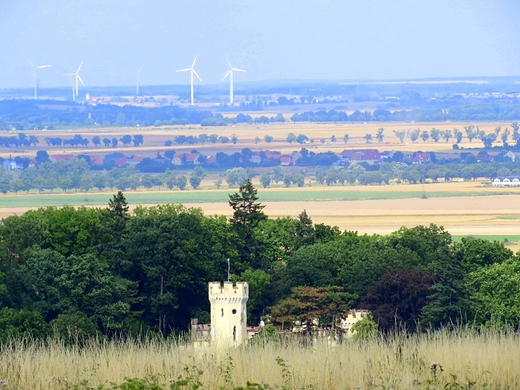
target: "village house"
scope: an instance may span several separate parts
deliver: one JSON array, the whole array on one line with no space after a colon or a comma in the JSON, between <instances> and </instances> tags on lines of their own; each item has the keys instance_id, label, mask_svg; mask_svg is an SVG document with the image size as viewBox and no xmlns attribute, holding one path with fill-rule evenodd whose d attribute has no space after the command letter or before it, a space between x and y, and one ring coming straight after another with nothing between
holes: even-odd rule
<instances>
[{"instance_id":1,"label":"village house","mask_svg":"<svg viewBox=\"0 0 520 390\"><path fill-rule=\"evenodd\" d=\"M287 166L291 165L292 159L292 157L288 155L282 155L280 158L280 165L283 166Z\"/></svg>"},{"instance_id":2,"label":"village house","mask_svg":"<svg viewBox=\"0 0 520 390\"><path fill-rule=\"evenodd\" d=\"M380 152L376 149L361 149L359 150L344 150L340 155L340 159L348 158L350 162L363 163L370 165L378 165L381 161L381 157Z\"/></svg>"}]
</instances>

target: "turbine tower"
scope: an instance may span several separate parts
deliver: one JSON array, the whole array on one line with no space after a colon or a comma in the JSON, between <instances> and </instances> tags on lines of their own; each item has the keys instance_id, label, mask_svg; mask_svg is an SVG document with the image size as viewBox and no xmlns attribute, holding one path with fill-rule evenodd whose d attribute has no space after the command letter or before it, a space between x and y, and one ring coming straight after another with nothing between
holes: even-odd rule
<instances>
[{"instance_id":1,"label":"turbine tower","mask_svg":"<svg viewBox=\"0 0 520 390\"><path fill-rule=\"evenodd\" d=\"M51 65L50 64L46 65L35 66L30 60L29 62L33 68L34 89L34 99L36 100L38 97L38 80L39 82L37 75L38 69L43 69L51 67Z\"/></svg>"},{"instance_id":2,"label":"turbine tower","mask_svg":"<svg viewBox=\"0 0 520 390\"><path fill-rule=\"evenodd\" d=\"M203 81L194 69L194 66L196 62L198 55L197 53L190 68L182 69L175 71L178 72L185 72L189 71L190 73L191 95L191 104L193 107L194 103L194 80L193 76L195 75L199 80L201 82Z\"/></svg>"},{"instance_id":3,"label":"turbine tower","mask_svg":"<svg viewBox=\"0 0 520 390\"><path fill-rule=\"evenodd\" d=\"M144 66L144 65L140 67L138 71L133 73L134 76L135 74L135 80L136 92L136 96L140 95L139 94L139 89L141 82L140 73L142 70Z\"/></svg>"},{"instance_id":4,"label":"turbine tower","mask_svg":"<svg viewBox=\"0 0 520 390\"><path fill-rule=\"evenodd\" d=\"M79 93L79 81L84 87L85 85L79 74L83 64L83 62L81 62L77 70L74 72L66 74L66 76L71 76L73 77L72 82L72 98L75 103L77 97Z\"/></svg>"},{"instance_id":5,"label":"turbine tower","mask_svg":"<svg viewBox=\"0 0 520 390\"><path fill-rule=\"evenodd\" d=\"M228 58L228 62L229 68L222 78L221 81L223 81L229 74L230 80L230 105L233 105L234 98L233 83L233 76L234 72L247 72L244 70L232 67L231 63L230 62Z\"/></svg>"}]
</instances>

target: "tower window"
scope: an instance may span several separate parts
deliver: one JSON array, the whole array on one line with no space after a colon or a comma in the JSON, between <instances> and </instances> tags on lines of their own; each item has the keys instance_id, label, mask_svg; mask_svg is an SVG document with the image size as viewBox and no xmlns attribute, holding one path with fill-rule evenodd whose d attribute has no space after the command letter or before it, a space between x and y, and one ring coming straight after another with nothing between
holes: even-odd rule
<instances>
[{"instance_id":1,"label":"tower window","mask_svg":"<svg viewBox=\"0 0 520 390\"><path fill-rule=\"evenodd\" d=\"M221 317L225 316L224 315L224 310L222 307L221 312Z\"/></svg>"},{"instance_id":2,"label":"tower window","mask_svg":"<svg viewBox=\"0 0 520 390\"><path fill-rule=\"evenodd\" d=\"M237 314L237 310L235 309L233 309L232 312L233 315L236 315Z\"/></svg>"},{"instance_id":3,"label":"tower window","mask_svg":"<svg viewBox=\"0 0 520 390\"><path fill-rule=\"evenodd\" d=\"M235 325L233 328L233 341L236 341L237 340L236 327Z\"/></svg>"}]
</instances>

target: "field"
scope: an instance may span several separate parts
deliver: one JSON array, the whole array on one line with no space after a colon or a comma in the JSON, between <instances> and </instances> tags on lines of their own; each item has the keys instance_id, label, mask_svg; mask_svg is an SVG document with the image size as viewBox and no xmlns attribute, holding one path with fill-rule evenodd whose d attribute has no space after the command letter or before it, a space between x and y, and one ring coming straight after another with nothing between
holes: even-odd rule
<instances>
[{"instance_id":1,"label":"field","mask_svg":"<svg viewBox=\"0 0 520 390\"><path fill-rule=\"evenodd\" d=\"M93 128L85 129L41 131L23 131L28 135L35 135L40 141L38 145L28 148L6 149L0 147L0 157L34 156L37 150L46 149L51 155L56 153L101 155L116 151L130 154L156 156L157 151L173 150L180 152L195 149L204 154L211 155L218 151L233 152L247 147L253 150L276 150L289 153L304 147L314 152L331 151L338 153L345 149L377 148L381 151L387 150L415 152L419 150L437 152L450 151L455 141L452 137L448 143L442 138L438 143L431 140L424 142L420 139L415 143L411 143L408 136L405 137L405 142L401 144L393 131L406 131L416 129L429 131L433 128L453 131L456 127L465 135L459 146L463 148L483 147L482 142L475 139L470 144L463 127L476 124L463 122L443 123L370 123L363 124L333 123L296 123L288 122L280 124L240 124L222 127L202 127L198 125L182 126L171 126L140 128L131 127ZM121 144L116 148L95 147L91 142L86 148L78 147L48 147L43 139L50 137L72 138L76 133L90 139L95 136L120 139L124 135L143 134L145 144L137 148L130 146L125 147ZM176 135L192 135L197 136L204 133L230 137L234 134L239 138L237 144L212 144L208 142L204 144L163 146L166 140L174 141ZM478 123L480 130L490 134L500 125L504 130L511 123L499 122ZM290 133L297 135L304 134L310 139L308 144L289 143L285 140ZM377 142L375 136L379 128L384 128L384 138L382 143ZM367 143L364 137L367 133L373 136L372 143ZM273 141L269 144L264 141L265 134L273 137ZM346 133L350 136L348 142L344 143L343 138ZM331 142L331 136L336 136L337 142ZM499 136L495 145L501 145ZM256 136L261 140L255 144ZM288 119L292 114L284 114Z\"/></svg>"},{"instance_id":2,"label":"field","mask_svg":"<svg viewBox=\"0 0 520 390\"><path fill-rule=\"evenodd\" d=\"M266 205L265 212L272 218L287 216L295 217L305 209L314 222L337 226L343 230L351 230L369 234L388 234L404 226L410 227L433 223L443 227L457 238L470 235L506 242L508 246L515 251L520 249L520 212L517 206L520 194L520 188L502 188L487 186L479 182L452 182L421 185L351 186L284 188L263 189L257 184L260 201ZM208 215L231 215L232 211L228 204L228 194L234 192L237 188L211 189L209 181L202 190L137 192L124 193L130 205L149 205L165 203L181 203L188 207L199 207ZM6 195L0 197L0 217L23 213L29 209L43 206L80 205L102 207L108 203L111 193L83 193L79 194L50 194Z\"/></svg>"},{"instance_id":3,"label":"field","mask_svg":"<svg viewBox=\"0 0 520 390\"><path fill-rule=\"evenodd\" d=\"M506 240L513 250L520 249L518 225L516 219L520 217L520 212L515 208L520 190L487 187L478 182L465 183L455 182L417 185L318 187L313 183L303 188L284 188L260 189L260 199L266 206L265 210L270 217L296 216L305 208L315 223L335 225L344 230L353 230L369 234L376 233L387 234L403 226L434 223L443 226L458 239L467 235L492 238L501 241ZM208 156L220 151L231 153L246 147L253 150L270 149L289 153L304 147L316 152L331 151L338 153L345 149L373 148L406 152L423 151L446 152L452 150L453 138L449 143L442 140L436 143L431 140L410 144L408 136L402 145L393 132L414 129L429 130L434 127L444 130L458 128L464 133L460 148L482 147L482 142L475 140L470 144L463 127L474 123L371 123L365 124L289 123L258 125L243 124L221 127L182 126L138 128L102 128L71 130L27 131L40 138L40 144L23 150L0 150L0 156L17 155L34 156L37 150L44 148L51 154L87 154L100 156L117 151L131 155L152 156L170 149L180 152L196 149ZM182 203L189 207L201 207L206 214L224 214L229 216L231 211L227 203L229 193L237 189L214 190L214 180L226 181L222 171L212 172L197 191L175 191L129 192L125 194L130 204ZM9 195L0 197L0 217L23 212L31 208L50 205L60 206L65 204L95 206L107 204L110 193L89 193L78 194L45 194ZM43 139L48 136L70 138L77 133L88 138L95 136L120 138L124 135L143 134L145 143L139 147L96 148L91 144L86 148L46 147ZM174 140L177 135L198 135L203 133L224 136L238 135L238 144L204 144L163 146L166 140ZM304 134L314 141L307 144L287 143L286 138L289 133ZM478 123L479 128L488 134L500 125L504 130L510 123L486 123ZM383 143L378 143L374 135L380 127L385 129ZM364 138L365 134L372 134L374 140L368 145ZM269 145L263 140L266 134L275 138ZM342 142L345 134L350 136L348 143ZM334 134L338 142L329 141ZM288 119L292 113L284 113ZM254 143L257 136L261 141Z\"/></svg>"},{"instance_id":4,"label":"field","mask_svg":"<svg viewBox=\"0 0 520 390\"><path fill-rule=\"evenodd\" d=\"M476 333L460 331L448 332L440 331L435 333L404 337L390 336L366 342L348 341L342 344L329 345L325 342L315 342L312 346L303 347L292 344L281 346L271 344L261 347L244 347L225 350L200 349L168 343L150 342L140 343L128 341L105 343L92 342L80 349L52 341L47 344L23 343L2 347L0 358L0 387L8 389L232 389L332 389L515 389L520 388L518 335ZM256 387L245 387L247 382L258 383Z\"/></svg>"}]
</instances>

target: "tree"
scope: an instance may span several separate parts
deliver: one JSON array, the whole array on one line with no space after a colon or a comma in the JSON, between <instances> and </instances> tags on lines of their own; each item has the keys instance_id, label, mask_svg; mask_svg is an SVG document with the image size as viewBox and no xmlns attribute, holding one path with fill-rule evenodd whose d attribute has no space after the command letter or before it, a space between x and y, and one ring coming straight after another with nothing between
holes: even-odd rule
<instances>
[{"instance_id":1,"label":"tree","mask_svg":"<svg viewBox=\"0 0 520 390\"><path fill-rule=\"evenodd\" d=\"M233 215L230 221L243 243L239 248L241 258L244 263L250 263L255 268L260 268L263 261L258 251L258 247L257 242L254 236L254 229L260 222L264 221L268 218L262 211L265 206L258 202L257 191L249 178L240 187L238 192L229 195L229 204L233 211Z\"/></svg>"},{"instance_id":2,"label":"tree","mask_svg":"<svg viewBox=\"0 0 520 390\"><path fill-rule=\"evenodd\" d=\"M468 280L468 285L472 292L469 298L472 314L472 318L476 319L477 323L493 325L502 324L508 324L517 327L520 321L520 261L516 258L501 263L497 263L470 273Z\"/></svg>"},{"instance_id":3,"label":"tree","mask_svg":"<svg viewBox=\"0 0 520 390\"><path fill-rule=\"evenodd\" d=\"M50 161L49 156L47 152L43 150L38 150L40 151L37 151L35 159L37 162L37 164L39 164Z\"/></svg>"},{"instance_id":4,"label":"tree","mask_svg":"<svg viewBox=\"0 0 520 390\"><path fill-rule=\"evenodd\" d=\"M111 141L111 144L113 148L117 147L118 143L118 142L117 138L113 137Z\"/></svg>"},{"instance_id":5,"label":"tree","mask_svg":"<svg viewBox=\"0 0 520 390\"><path fill-rule=\"evenodd\" d=\"M202 179L198 176L194 175L191 175L189 180L190 184L193 188L193 189L197 189L200 185Z\"/></svg>"},{"instance_id":6,"label":"tree","mask_svg":"<svg viewBox=\"0 0 520 390\"><path fill-rule=\"evenodd\" d=\"M124 135L124 136L120 138L120 140L123 144L124 146L128 146L131 142L132 141L132 137L129 135Z\"/></svg>"},{"instance_id":7,"label":"tree","mask_svg":"<svg viewBox=\"0 0 520 390\"><path fill-rule=\"evenodd\" d=\"M294 133L290 133L286 138L286 140L289 144L290 143L296 142L297 137L296 136Z\"/></svg>"},{"instance_id":8,"label":"tree","mask_svg":"<svg viewBox=\"0 0 520 390\"><path fill-rule=\"evenodd\" d=\"M431 138L434 142L438 142L440 138L441 134L441 132L440 130L436 128L432 128L430 132L430 136Z\"/></svg>"},{"instance_id":9,"label":"tree","mask_svg":"<svg viewBox=\"0 0 520 390\"><path fill-rule=\"evenodd\" d=\"M510 130L507 128L502 132L501 137L501 139L504 147L508 146L508 139L510 134Z\"/></svg>"},{"instance_id":10,"label":"tree","mask_svg":"<svg viewBox=\"0 0 520 390\"><path fill-rule=\"evenodd\" d=\"M301 143L299 144L303 144L307 142L308 141L308 137L307 136L303 134L299 134L296 138L296 142Z\"/></svg>"},{"instance_id":11,"label":"tree","mask_svg":"<svg viewBox=\"0 0 520 390\"><path fill-rule=\"evenodd\" d=\"M348 143L348 142L350 138L348 134L346 134L343 136L343 140L345 144Z\"/></svg>"},{"instance_id":12,"label":"tree","mask_svg":"<svg viewBox=\"0 0 520 390\"><path fill-rule=\"evenodd\" d=\"M99 136L94 136L92 139L92 143L96 146L94 147L99 147L101 144L101 138Z\"/></svg>"},{"instance_id":13,"label":"tree","mask_svg":"<svg viewBox=\"0 0 520 390\"><path fill-rule=\"evenodd\" d=\"M459 129L455 128L454 131L454 135L456 139L457 144L461 142L463 137L463 134Z\"/></svg>"},{"instance_id":14,"label":"tree","mask_svg":"<svg viewBox=\"0 0 520 390\"><path fill-rule=\"evenodd\" d=\"M416 142L419 137L421 133L420 129L415 129L409 132L410 141L411 139L412 143L416 143Z\"/></svg>"},{"instance_id":15,"label":"tree","mask_svg":"<svg viewBox=\"0 0 520 390\"><path fill-rule=\"evenodd\" d=\"M423 141L424 142L425 142L429 139L430 135L429 135L428 131L424 130L424 132L423 130L420 136Z\"/></svg>"},{"instance_id":16,"label":"tree","mask_svg":"<svg viewBox=\"0 0 520 390\"><path fill-rule=\"evenodd\" d=\"M265 142L269 144L273 141L273 137L269 135L265 135L264 138Z\"/></svg>"},{"instance_id":17,"label":"tree","mask_svg":"<svg viewBox=\"0 0 520 390\"><path fill-rule=\"evenodd\" d=\"M442 136L446 142L450 142L449 141L453 135L452 134L451 130L447 129L442 132Z\"/></svg>"},{"instance_id":18,"label":"tree","mask_svg":"<svg viewBox=\"0 0 520 390\"><path fill-rule=\"evenodd\" d=\"M370 134L365 134L365 136L363 137L368 145L368 143L371 143L372 139L372 135Z\"/></svg>"},{"instance_id":19,"label":"tree","mask_svg":"<svg viewBox=\"0 0 520 390\"><path fill-rule=\"evenodd\" d=\"M474 130L474 126L472 125L467 125L469 126L464 126L464 128L466 132L467 137L470 143L471 143L473 139L477 137L477 133Z\"/></svg>"},{"instance_id":20,"label":"tree","mask_svg":"<svg viewBox=\"0 0 520 390\"><path fill-rule=\"evenodd\" d=\"M376 135L376 139L377 139L379 143L382 143L384 138L383 132L384 134L384 128L378 128Z\"/></svg>"},{"instance_id":21,"label":"tree","mask_svg":"<svg viewBox=\"0 0 520 390\"><path fill-rule=\"evenodd\" d=\"M295 250L303 246L314 244L316 241L316 235L313 224L312 219L308 215L305 209L297 216L297 219L295 220L294 229L294 242L293 246Z\"/></svg>"},{"instance_id":22,"label":"tree","mask_svg":"<svg viewBox=\"0 0 520 390\"><path fill-rule=\"evenodd\" d=\"M212 144L216 144L216 142L217 142L219 138L217 134L211 134L208 139Z\"/></svg>"},{"instance_id":23,"label":"tree","mask_svg":"<svg viewBox=\"0 0 520 390\"><path fill-rule=\"evenodd\" d=\"M105 147L109 147L111 142L111 140L110 139L105 137L104 139L103 137L103 143Z\"/></svg>"},{"instance_id":24,"label":"tree","mask_svg":"<svg viewBox=\"0 0 520 390\"><path fill-rule=\"evenodd\" d=\"M188 179L183 175L179 176L178 175L176 182L177 187L181 190L183 190L185 189L188 182Z\"/></svg>"},{"instance_id":25,"label":"tree","mask_svg":"<svg viewBox=\"0 0 520 390\"><path fill-rule=\"evenodd\" d=\"M432 272L416 270L393 270L382 275L378 282L367 289L365 293L361 298L361 303L362 307L370 310L380 329L386 332L403 328L409 331L415 331L419 321L422 309L426 305L427 299L431 292L430 289L436 280Z\"/></svg>"},{"instance_id":26,"label":"tree","mask_svg":"<svg viewBox=\"0 0 520 390\"><path fill-rule=\"evenodd\" d=\"M394 133L399 140L399 141L402 145L404 143L405 131L403 130L399 131L397 130L393 130Z\"/></svg>"},{"instance_id":27,"label":"tree","mask_svg":"<svg viewBox=\"0 0 520 390\"><path fill-rule=\"evenodd\" d=\"M135 147L137 147L142 144L143 144L144 140L144 139L143 135L139 134L135 134L132 141Z\"/></svg>"},{"instance_id":28,"label":"tree","mask_svg":"<svg viewBox=\"0 0 520 390\"><path fill-rule=\"evenodd\" d=\"M229 195L229 205L234 210L233 217L229 220L233 225L242 228L247 228L251 229L257 226L259 222L260 222L268 218L262 211L265 206L256 201L258 201L257 191L252 184L251 180L247 179L237 192Z\"/></svg>"},{"instance_id":29,"label":"tree","mask_svg":"<svg viewBox=\"0 0 520 390\"><path fill-rule=\"evenodd\" d=\"M323 287L317 288L305 286L299 286L292 289L291 297L282 300L277 305L270 307L270 312L274 323L280 324L287 323L293 323L298 320L307 325L307 331L311 331L311 326L316 319L330 324L334 327L338 317L348 312L354 300L354 295L343 292L342 288L337 286Z\"/></svg>"},{"instance_id":30,"label":"tree","mask_svg":"<svg viewBox=\"0 0 520 390\"><path fill-rule=\"evenodd\" d=\"M260 182L261 182L263 187L265 188L269 187L270 184L272 179L270 174L268 173L263 173L260 178Z\"/></svg>"}]
</instances>

